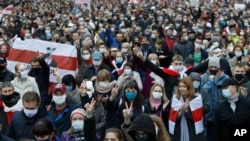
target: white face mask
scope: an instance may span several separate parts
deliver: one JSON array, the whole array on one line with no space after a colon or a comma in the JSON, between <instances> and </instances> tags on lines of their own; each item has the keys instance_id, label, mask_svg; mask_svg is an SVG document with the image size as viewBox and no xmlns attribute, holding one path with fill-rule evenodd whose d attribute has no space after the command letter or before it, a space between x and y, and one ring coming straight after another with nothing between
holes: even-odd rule
<instances>
[{"instance_id":1,"label":"white face mask","mask_svg":"<svg viewBox=\"0 0 250 141\"><path fill-rule=\"evenodd\" d=\"M183 66L181 65L176 65L178 66L174 66L174 69L179 72L182 70Z\"/></svg>"},{"instance_id":2,"label":"white face mask","mask_svg":"<svg viewBox=\"0 0 250 141\"><path fill-rule=\"evenodd\" d=\"M57 96L53 95L53 101L56 103L54 104L61 105L66 101L66 93L65 95L59 96Z\"/></svg>"},{"instance_id":3,"label":"white face mask","mask_svg":"<svg viewBox=\"0 0 250 141\"><path fill-rule=\"evenodd\" d=\"M152 63L156 65L157 65L157 61L155 60L151 60Z\"/></svg>"},{"instance_id":4,"label":"white face mask","mask_svg":"<svg viewBox=\"0 0 250 141\"><path fill-rule=\"evenodd\" d=\"M23 108L23 111L26 116L30 118L35 116L37 114L38 110L37 108L35 109L30 110L25 108Z\"/></svg>"},{"instance_id":5,"label":"white face mask","mask_svg":"<svg viewBox=\"0 0 250 141\"><path fill-rule=\"evenodd\" d=\"M84 121L82 120L74 120L76 121L72 121L72 126L73 130L78 131L82 131L84 127Z\"/></svg>"},{"instance_id":6,"label":"white face mask","mask_svg":"<svg viewBox=\"0 0 250 141\"><path fill-rule=\"evenodd\" d=\"M20 72L20 77L24 79L28 77L28 72L25 70Z\"/></svg>"},{"instance_id":7,"label":"white face mask","mask_svg":"<svg viewBox=\"0 0 250 141\"><path fill-rule=\"evenodd\" d=\"M201 47L201 45L196 43L195 44L195 49L200 49Z\"/></svg>"},{"instance_id":8,"label":"white face mask","mask_svg":"<svg viewBox=\"0 0 250 141\"><path fill-rule=\"evenodd\" d=\"M92 91L87 91L87 96L88 94L89 98L91 98L93 94Z\"/></svg>"},{"instance_id":9,"label":"white face mask","mask_svg":"<svg viewBox=\"0 0 250 141\"><path fill-rule=\"evenodd\" d=\"M108 86L108 82L106 81L102 81L98 82L98 83L100 87L104 87Z\"/></svg>"},{"instance_id":10,"label":"white face mask","mask_svg":"<svg viewBox=\"0 0 250 141\"><path fill-rule=\"evenodd\" d=\"M162 93L160 92L154 92L153 90L152 95L154 99L160 99L162 97Z\"/></svg>"},{"instance_id":11,"label":"white face mask","mask_svg":"<svg viewBox=\"0 0 250 141\"><path fill-rule=\"evenodd\" d=\"M131 75L132 71L131 69L124 69L124 74L127 75Z\"/></svg>"},{"instance_id":12,"label":"white face mask","mask_svg":"<svg viewBox=\"0 0 250 141\"><path fill-rule=\"evenodd\" d=\"M126 48L122 48L121 51L123 53L127 53L128 51L128 49Z\"/></svg>"},{"instance_id":13,"label":"white face mask","mask_svg":"<svg viewBox=\"0 0 250 141\"><path fill-rule=\"evenodd\" d=\"M89 60L90 58L90 54L86 54L88 55L82 55L83 60Z\"/></svg>"},{"instance_id":14,"label":"white face mask","mask_svg":"<svg viewBox=\"0 0 250 141\"><path fill-rule=\"evenodd\" d=\"M99 48L99 51L102 53L106 53L107 51L107 49L103 48Z\"/></svg>"}]
</instances>

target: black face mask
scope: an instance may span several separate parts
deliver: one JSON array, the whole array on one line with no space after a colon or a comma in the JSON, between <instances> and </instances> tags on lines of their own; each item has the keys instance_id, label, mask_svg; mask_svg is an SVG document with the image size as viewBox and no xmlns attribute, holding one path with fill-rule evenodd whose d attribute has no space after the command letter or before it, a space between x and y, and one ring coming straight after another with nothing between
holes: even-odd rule
<instances>
[{"instance_id":1,"label":"black face mask","mask_svg":"<svg viewBox=\"0 0 250 141\"><path fill-rule=\"evenodd\" d=\"M151 141L151 139L147 137L135 137L135 141Z\"/></svg>"},{"instance_id":2,"label":"black face mask","mask_svg":"<svg viewBox=\"0 0 250 141\"><path fill-rule=\"evenodd\" d=\"M245 78L245 74L235 74L234 78L236 79L234 80L240 81L244 79Z\"/></svg>"},{"instance_id":3,"label":"black face mask","mask_svg":"<svg viewBox=\"0 0 250 141\"><path fill-rule=\"evenodd\" d=\"M38 75L41 69L42 68L32 68L32 72L36 75Z\"/></svg>"},{"instance_id":4,"label":"black face mask","mask_svg":"<svg viewBox=\"0 0 250 141\"><path fill-rule=\"evenodd\" d=\"M15 105L18 101L20 98L20 94L19 94L15 92L13 94L9 95L1 95L2 97L2 99L5 105L9 107L11 107Z\"/></svg>"},{"instance_id":5,"label":"black face mask","mask_svg":"<svg viewBox=\"0 0 250 141\"><path fill-rule=\"evenodd\" d=\"M211 69L209 70L211 75L216 75L218 71L219 70L213 70Z\"/></svg>"},{"instance_id":6,"label":"black face mask","mask_svg":"<svg viewBox=\"0 0 250 141\"><path fill-rule=\"evenodd\" d=\"M5 71L3 70L7 67L3 66L0 66L0 72Z\"/></svg>"},{"instance_id":7,"label":"black face mask","mask_svg":"<svg viewBox=\"0 0 250 141\"><path fill-rule=\"evenodd\" d=\"M206 38L206 40L211 41L211 38Z\"/></svg>"}]
</instances>

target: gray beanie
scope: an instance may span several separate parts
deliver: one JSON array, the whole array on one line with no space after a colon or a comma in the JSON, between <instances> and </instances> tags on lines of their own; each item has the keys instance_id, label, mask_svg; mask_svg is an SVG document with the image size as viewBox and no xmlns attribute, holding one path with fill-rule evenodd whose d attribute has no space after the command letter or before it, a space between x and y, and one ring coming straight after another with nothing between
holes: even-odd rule
<instances>
[{"instance_id":1,"label":"gray beanie","mask_svg":"<svg viewBox=\"0 0 250 141\"><path fill-rule=\"evenodd\" d=\"M218 67L216 68L220 68L220 58L215 56L214 56L210 58L209 59L208 67L213 66Z\"/></svg>"}]
</instances>

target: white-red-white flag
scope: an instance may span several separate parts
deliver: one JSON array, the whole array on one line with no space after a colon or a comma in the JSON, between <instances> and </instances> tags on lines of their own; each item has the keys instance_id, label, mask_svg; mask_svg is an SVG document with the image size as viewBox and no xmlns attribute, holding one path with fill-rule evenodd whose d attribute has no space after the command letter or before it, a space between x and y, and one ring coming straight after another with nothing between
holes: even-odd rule
<instances>
[{"instance_id":1,"label":"white-red-white flag","mask_svg":"<svg viewBox=\"0 0 250 141\"><path fill-rule=\"evenodd\" d=\"M75 47L70 45L62 44L51 42L33 39L28 39L24 40L24 41L19 38L18 38L16 39L15 39L14 43L10 51L9 55L7 59L8 63L8 69L14 72L14 68L17 63L22 63L26 64L28 70L29 68L30 70L30 62L32 58L36 57L38 52L44 54L45 56L45 60L50 67L51 71L49 72L51 73L50 78L50 82L55 83L56 83L56 80L53 74L55 70L59 71L61 77L67 74L71 74L75 77L75 72L77 68L77 52Z\"/></svg>"},{"instance_id":2,"label":"white-red-white flag","mask_svg":"<svg viewBox=\"0 0 250 141\"><path fill-rule=\"evenodd\" d=\"M2 17L4 14L12 14L13 9L13 5L10 5L8 6L2 10L0 12L0 21Z\"/></svg>"}]
</instances>

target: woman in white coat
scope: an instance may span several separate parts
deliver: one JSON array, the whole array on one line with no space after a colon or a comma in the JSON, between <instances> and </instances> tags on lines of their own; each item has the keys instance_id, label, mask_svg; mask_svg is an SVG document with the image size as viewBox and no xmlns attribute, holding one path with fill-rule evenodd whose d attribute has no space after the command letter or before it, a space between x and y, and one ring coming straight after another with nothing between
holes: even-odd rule
<instances>
[{"instance_id":1,"label":"woman in white coat","mask_svg":"<svg viewBox=\"0 0 250 141\"><path fill-rule=\"evenodd\" d=\"M25 64L18 63L17 65L16 63L15 70L15 76L14 80L11 81L12 85L13 83L14 89L15 91L19 93L20 93L21 97L22 97L24 93L29 91L33 91L39 94L40 97L39 89L37 84L35 78L28 76L28 71Z\"/></svg>"}]
</instances>

